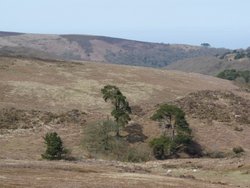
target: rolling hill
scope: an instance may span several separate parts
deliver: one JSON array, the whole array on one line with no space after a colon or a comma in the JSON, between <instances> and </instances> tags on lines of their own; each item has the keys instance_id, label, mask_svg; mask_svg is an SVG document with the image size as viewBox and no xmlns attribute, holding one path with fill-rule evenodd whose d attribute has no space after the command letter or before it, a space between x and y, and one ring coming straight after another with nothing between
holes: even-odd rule
<instances>
[{"instance_id":1,"label":"rolling hill","mask_svg":"<svg viewBox=\"0 0 250 188\"><path fill-rule=\"evenodd\" d=\"M209 76L204 74L216 75L221 70L233 68L242 70L249 69L250 65L249 58L245 57L237 59L231 58L234 52L224 49L220 49L186 45L150 43L105 37L80 35L47 35L0 32L0 187L49 187L53 185L64 187L81 187L85 185L89 187L184 187L249 187L250 155L250 93L232 82ZM193 139L198 143L196 147L201 148L205 157L200 159L191 159L189 155L187 159L175 159L164 161L150 161L146 163L135 164L93 159L82 146L84 128L90 124L110 117L110 104L104 102L100 90L107 84L117 85L127 98L132 108L131 122L126 127L123 134L131 140L130 146L147 146L152 139L161 134L161 130L157 122L153 122L150 118L160 104L166 103L175 104L184 110L188 122L192 130ZM64 161L55 162L41 161L41 155L44 151L44 143L43 136L48 132L55 131L61 136L66 148L70 148L74 162ZM235 155L231 149L241 146L245 151L243 155ZM214 158L225 157L222 159Z\"/></svg>"},{"instance_id":2,"label":"rolling hill","mask_svg":"<svg viewBox=\"0 0 250 188\"><path fill-rule=\"evenodd\" d=\"M189 73L142 67L107 64L85 61L72 61L46 60L18 57L5 57L1 56L0 62L0 187L49 187L53 185L61 187L81 187L85 185L89 187L167 187L191 187L228 188L240 186L245 187L249 186L250 118L249 120L250 95L229 81L205 75L194 73ZM119 87L129 101L132 108L132 120L126 128L139 131L139 133L145 136L143 141L138 141L134 144L146 144L154 137L160 134L158 123L149 119L159 105L166 102L178 105L185 111L187 120L193 131L194 138L206 153L213 157L227 156L227 158L219 159L208 158L194 159L180 159L161 161L150 161L146 163L135 164L92 159L81 145L84 127L91 122L106 119L110 114L111 105L103 101L100 89L107 84L113 84ZM71 149L71 155L77 160L73 161L41 161L41 155L44 151L44 143L43 136L47 133L55 130L62 138L66 147ZM244 148L245 152L243 156L230 158L232 154L232 147L240 146ZM135 125L140 129L135 129Z\"/></svg>"},{"instance_id":3,"label":"rolling hill","mask_svg":"<svg viewBox=\"0 0 250 188\"><path fill-rule=\"evenodd\" d=\"M231 82L229 81L194 73L187 73L149 68L104 64L89 62L46 61L33 59L0 57L0 106L2 117L1 123L3 128L8 126L8 121L12 127L26 127L28 131L33 126L44 129L43 124L53 125L53 118L57 116L56 121L65 122L58 117L62 117L73 121L75 116L77 122L82 122L102 119L106 117L110 114L110 105L104 102L101 95L100 90L104 85L109 84L117 85L128 99L132 107L135 111L134 121L142 125L143 132L149 139L154 135L159 133L156 123L151 121L150 117L159 104L166 102L174 102L184 109L190 122L196 122L191 124L192 128L197 129L199 139L203 147L212 151L218 148L223 151L230 151L235 144L237 143L249 150L248 140L241 141L242 132L234 131L235 127L240 127L244 129L244 134L248 134L250 120L248 116L249 112L249 106L250 94L241 90ZM229 138L230 142L225 145L224 140L211 140L203 140L207 135L200 132L200 128L207 131L211 128L211 124L214 124L213 128L219 125L233 135ZM32 119L37 119L42 119L35 124ZM20 120L13 124L12 119ZM9 118L5 119L3 118L9 114ZM210 115L206 116L210 110ZM5 150L9 152L10 148ZM212 134L216 135L217 131ZM3 151L0 155L4 155ZM211 146L218 146L214 148Z\"/></svg>"},{"instance_id":4,"label":"rolling hill","mask_svg":"<svg viewBox=\"0 0 250 188\"><path fill-rule=\"evenodd\" d=\"M227 49L209 48L200 46L196 46L176 44L153 43L136 41L100 36L78 35L51 35L29 34L5 32L0 32L0 55L34 57L45 59L77 60L83 60L119 64L142 66L149 67L164 67L177 61L187 59L185 58L206 57L213 57L216 55L222 55L228 51Z\"/></svg>"},{"instance_id":5,"label":"rolling hill","mask_svg":"<svg viewBox=\"0 0 250 188\"><path fill-rule=\"evenodd\" d=\"M169 70L178 70L186 72L194 72L209 75L216 75L220 72L226 69L246 70L250 70L250 58L234 59L229 59L231 60L226 59L222 59L215 57L209 56L211 57L201 57L189 58L182 60L180 60L166 66L165 68Z\"/></svg>"}]
</instances>

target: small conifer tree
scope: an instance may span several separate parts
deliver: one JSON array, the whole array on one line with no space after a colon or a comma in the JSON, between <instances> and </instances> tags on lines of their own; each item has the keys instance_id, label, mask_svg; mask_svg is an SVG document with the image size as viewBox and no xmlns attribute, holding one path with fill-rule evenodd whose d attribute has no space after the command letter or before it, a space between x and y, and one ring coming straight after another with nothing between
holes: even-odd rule
<instances>
[{"instance_id":1,"label":"small conifer tree","mask_svg":"<svg viewBox=\"0 0 250 188\"><path fill-rule=\"evenodd\" d=\"M56 132L51 132L53 133L47 133L45 137L44 138L45 143L47 147L45 152L46 153L42 154L42 158L50 160L59 160L63 158L63 155L67 153L67 150L63 147L63 143L60 137Z\"/></svg>"}]
</instances>

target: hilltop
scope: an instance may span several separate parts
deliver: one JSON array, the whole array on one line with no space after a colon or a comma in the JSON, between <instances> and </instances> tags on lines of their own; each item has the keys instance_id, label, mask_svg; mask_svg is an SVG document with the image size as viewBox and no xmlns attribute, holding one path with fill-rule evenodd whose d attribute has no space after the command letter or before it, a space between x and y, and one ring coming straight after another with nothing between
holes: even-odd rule
<instances>
[{"instance_id":1,"label":"hilltop","mask_svg":"<svg viewBox=\"0 0 250 188\"><path fill-rule=\"evenodd\" d=\"M92 61L117 64L132 65L150 67L164 67L177 61L189 58L204 57L204 58L209 57L220 56L229 51L228 49L214 48L210 48L202 46L196 46L180 44L174 44L154 43L137 41L101 36L79 35L52 35L30 34L6 32L0 32L0 55L31 57L35 57L45 59L76 60Z\"/></svg>"}]
</instances>

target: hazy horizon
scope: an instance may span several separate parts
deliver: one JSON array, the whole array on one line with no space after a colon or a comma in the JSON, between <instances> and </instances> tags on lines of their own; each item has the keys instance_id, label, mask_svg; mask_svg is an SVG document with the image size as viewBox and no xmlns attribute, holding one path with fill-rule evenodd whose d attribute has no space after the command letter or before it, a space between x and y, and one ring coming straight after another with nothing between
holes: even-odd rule
<instances>
[{"instance_id":1,"label":"hazy horizon","mask_svg":"<svg viewBox=\"0 0 250 188\"><path fill-rule=\"evenodd\" d=\"M231 0L223 0L219 1L211 0L191 0L187 1L183 0L157 0L153 1L131 0L124 1L114 0L104 0L100 2L96 0L86 1L88 0L73 0L69 1L65 0L57 0L51 1L47 0L39 1L26 0L22 1L12 0L1 2L2 10L0 13L0 31L46 34L76 34L106 36L141 41L162 43L199 45L204 42L210 43L212 47L222 47L234 49L237 48L246 48L250 46L250 23L248 20L250 16L248 9L250 6L250 1L244 0L235 1Z\"/></svg>"}]
</instances>

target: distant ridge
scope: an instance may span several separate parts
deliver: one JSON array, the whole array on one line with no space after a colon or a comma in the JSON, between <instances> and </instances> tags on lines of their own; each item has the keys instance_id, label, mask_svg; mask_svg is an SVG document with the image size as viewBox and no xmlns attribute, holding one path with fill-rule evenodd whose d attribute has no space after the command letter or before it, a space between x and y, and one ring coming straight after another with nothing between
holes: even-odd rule
<instances>
[{"instance_id":1,"label":"distant ridge","mask_svg":"<svg viewBox=\"0 0 250 188\"><path fill-rule=\"evenodd\" d=\"M175 62L189 58L204 57L213 57L217 55L221 55L229 51L227 49L209 48L200 46L196 46L180 44L169 44L145 42L102 36L80 35L57 35L35 34L28 34L12 32L0 32L0 55L32 57L48 59L75 60L98 61L98 62L118 64L132 65L150 67L164 67Z\"/></svg>"},{"instance_id":2,"label":"distant ridge","mask_svg":"<svg viewBox=\"0 0 250 188\"><path fill-rule=\"evenodd\" d=\"M14 32L0 31L0 37L7 36L11 36L22 35L23 33Z\"/></svg>"}]
</instances>

